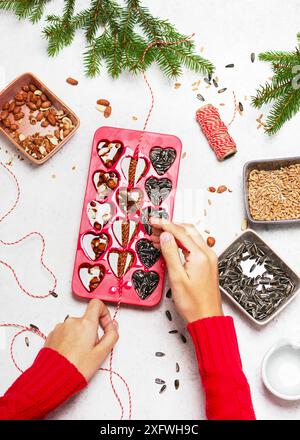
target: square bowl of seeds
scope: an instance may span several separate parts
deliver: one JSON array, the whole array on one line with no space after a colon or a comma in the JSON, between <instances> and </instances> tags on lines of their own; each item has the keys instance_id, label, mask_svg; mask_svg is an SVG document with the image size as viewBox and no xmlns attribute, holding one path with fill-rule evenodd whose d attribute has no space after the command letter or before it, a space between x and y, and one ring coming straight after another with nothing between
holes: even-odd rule
<instances>
[{"instance_id":1,"label":"square bowl of seeds","mask_svg":"<svg viewBox=\"0 0 300 440\"><path fill-rule=\"evenodd\" d=\"M266 243L253 231L249 229L236 238L219 257L219 281L221 291L229 297L243 313L247 315L252 321L259 325L264 325L268 323L290 303L294 299L300 288L300 281L299 277Z\"/></svg>"},{"instance_id":2,"label":"square bowl of seeds","mask_svg":"<svg viewBox=\"0 0 300 440\"><path fill-rule=\"evenodd\" d=\"M71 109L65 104L34 75L31 73L25 73L20 76L9 84L4 90L0 92L0 131L32 162L38 165L43 163L51 157L74 135L80 124L79 119Z\"/></svg>"},{"instance_id":3,"label":"square bowl of seeds","mask_svg":"<svg viewBox=\"0 0 300 440\"><path fill-rule=\"evenodd\" d=\"M246 212L249 219L252 223L261 224L283 224L300 223L300 157L291 157L293 158L272 159L260 161L253 161L247 162L244 166L244 192Z\"/></svg>"}]
</instances>

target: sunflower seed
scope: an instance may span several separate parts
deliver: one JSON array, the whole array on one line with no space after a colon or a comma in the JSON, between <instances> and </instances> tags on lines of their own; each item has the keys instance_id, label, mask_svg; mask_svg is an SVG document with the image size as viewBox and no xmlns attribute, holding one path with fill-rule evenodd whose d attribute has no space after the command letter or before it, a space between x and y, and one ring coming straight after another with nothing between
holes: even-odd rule
<instances>
[{"instance_id":1,"label":"sunflower seed","mask_svg":"<svg viewBox=\"0 0 300 440\"><path fill-rule=\"evenodd\" d=\"M228 88L223 88L219 90L218 91L219 94L224 93L227 89Z\"/></svg>"},{"instance_id":2,"label":"sunflower seed","mask_svg":"<svg viewBox=\"0 0 300 440\"><path fill-rule=\"evenodd\" d=\"M172 316L170 311L168 309L165 313L169 321L172 321Z\"/></svg>"},{"instance_id":3,"label":"sunflower seed","mask_svg":"<svg viewBox=\"0 0 300 440\"><path fill-rule=\"evenodd\" d=\"M175 379L174 384L175 389L178 390L180 383L178 379Z\"/></svg>"},{"instance_id":4,"label":"sunflower seed","mask_svg":"<svg viewBox=\"0 0 300 440\"><path fill-rule=\"evenodd\" d=\"M27 337L25 337L25 343L28 348L30 344L29 342L29 338Z\"/></svg>"},{"instance_id":5,"label":"sunflower seed","mask_svg":"<svg viewBox=\"0 0 300 440\"><path fill-rule=\"evenodd\" d=\"M178 332L178 330L177 330L173 329L175 330L171 330L170 329L169 334L177 334Z\"/></svg>"},{"instance_id":6,"label":"sunflower seed","mask_svg":"<svg viewBox=\"0 0 300 440\"><path fill-rule=\"evenodd\" d=\"M232 63L230 64L228 64L224 67L227 68L233 68L234 66L234 64Z\"/></svg>"},{"instance_id":7,"label":"sunflower seed","mask_svg":"<svg viewBox=\"0 0 300 440\"><path fill-rule=\"evenodd\" d=\"M186 343L187 341L186 337L181 333L180 336L183 343Z\"/></svg>"},{"instance_id":8,"label":"sunflower seed","mask_svg":"<svg viewBox=\"0 0 300 440\"><path fill-rule=\"evenodd\" d=\"M251 62L254 63L255 59L255 53L251 53L250 59L251 57Z\"/></svg>"},{"instance_id":9,"label":"sunflower seed","mask_svg":"<svg viewBox=\"0 0 300 440\"><path fill-rule=\"evenodd\" d=\"M161 352L156 352L155 355L157 357L164 357L165 355L165 353Z\"/></svg>"},{"instance_id":10,"label":"sunflower seed","mask_svg":"<svg viewBox=\"0 0 300 440\"><path fill-rule=\"evenodd\" d=\"M30 324L30 327L35 330L38 331L39 331L39 329L36 325L32 324Z\"/></svg>"},{"instance_id":11,"label":"sunflower seed","mask_svg":"<svg viewBox=\"0 0 300 440\"><path fill-rule=\"evenodd\" d=\"M172 292L170 288L169 288L167 292L166 291L166 296L167 298L171 298L172 296Z\"/></svg>"},{"instance_id":12,"label":"sunflower seed","mask_svg":"<svg viewBox=\"0 0 300 440\"><path fill-rule=\"evenodd\" d=\"M165 381L159 378L156 378L155 381L156 384L160 384L161 385L165 384Z\"/></svg>"},{"instance_id":13,"label":"sunflower seed","mask_svg":"<svg viewBox=\"0 0 300 440\"><path fill-rule=\"evenodd\" d=\"M213 78L213 83L216 88L218 88L218 84L216 80L214 79Z\"/></svg>"},{"instance_id":14,"label":"sunflower seed","mask_svg":"<svg viewBox=\"0 0 300 440\"><path fill-rule=\"evenodd\" d=\"M179 373L180 371L180 367L178 363L176 361L176 373Z\"/></svg>"},{"instance_id":15,"label":"sunflower seed","mask_svg":"<svg viewBox=\"0 0 300 440\"><path fill-rule=\"evenodd\" d=\"M205 98L199 93L198 92L197 97L198 99L203 102L205 101Z\"/></svg>"},{"instance_id":16,"label":"sunflower seed","mask_svg":"<svg viewBox=\"0 0 300 440\"><path fill-rule=\"evenodd\" d=\"M161 394L166 390L167 386L165 383L160 389L159 394Z\"/></svg>"},{"instance_id":17,"label":"sunflower seed","mask_svg":"<svg viewBox=\"0 0 300 440\"><path fill-rule=\"evenodd\" d=\"M244 109L244 108L242 103L240 101L238 105L239 107L239 109L242 113Z\"/></svg>"}]
</instances>

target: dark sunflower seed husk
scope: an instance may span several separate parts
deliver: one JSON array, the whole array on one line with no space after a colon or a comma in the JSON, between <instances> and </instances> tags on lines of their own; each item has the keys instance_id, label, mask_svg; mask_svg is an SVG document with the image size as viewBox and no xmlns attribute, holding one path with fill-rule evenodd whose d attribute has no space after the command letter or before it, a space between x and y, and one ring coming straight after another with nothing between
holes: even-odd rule
<instances>
[{"instance_id":1,"label":"dark sunflower seed husk","mask_svg":"<svg viewBox=\"0 0 300 440\"><path fill-rule=\"evenodd\" d=\"M232 63L230 64L228 64L224 67L227 68L233 68L234 66L234 64Z\"/></svg>"},{"instance_id":2,"label":"dark sunflower seed husk","mask_svg":"<svg viewBox=\"0 0 300 440\"><path fill-rule=\"evenodd\" d=\"M160 389L159 394L161 394L166 390L167 386L165 383Z\"/></svg>"},{"instance_id":3,"label":"dark sunflower seed husk","mask_svg":"<svg viewBox=\"0 0 300 440\"><path fill-rule=\"evenodd\" d=\"M159 378L156 378L155 381L156 384L160 384L161 385L165 384L165 381Z\"/></svg>"},{"instance_id":4,"label":"dark sunflower seed husk","mask_svg":"<svg viewBox=\"0 0 300 440\"><path fill-rule=\"evenodd\" d=\"M170 311L168 309L165 313L169 321L172 321L172 316Z\"/></svg>"},{"instance_id":5,"label":"dark sunflower seed husk","mask_svg":"<svg viewBox=\"0 0 300 440\"><path fill-rule=\"evenodd\" d=\"M251 62L254 63L255 59L255 53L251 53L250 59L251 57Z\"/></svg>"},{"instance_id":6,"label":"dark sunflower seed husk","mask_svg":"<svg viewBox=\"0 0 300 440\"><path fill-rule=\"evenodd\" d=\"M166 297L169 298L173 297L172 296L172 292L170 288L169 288L166 293Z\"/></svg>"},{"instance_id":7,"label":"dark sunflower seed husk","mask_svg":"<svg viewBox=\"0 0 300 440\"><path fill-rule=\"evenodd\" d=\"M58 294L53 290L48 292L51 293L49 294L56 298L58 297Z\"/></svg>"},{"instance_id":8,"label":"dark sunflower seed husk","mask_svg":"<svg viewBox=\"0 0 300 440\"><path fill-rule=\"evenodd\" d=\"M184 334L181 333L180 336L183 343L186 343L187 341L187 340Z\"/></svg>"},{"instance_id":9,"label":"dark sunflower seed husk","mask_svg":"<svg viewBox=\"0 0 300 440\"><path fill-rule=\"evenodd\" d=\"M29 338L27 337L25 337L25 343L28 348L30 344L29 342Z\"/></svg>"},{"instance_id":10,"label":"dark sunflower seed husk","mask_svg":"<svg viewBox=\"0 0 300 440\"><path fill-rule=\"evenodd\" d=\"M156 352L155 355L157 357L161 357L165 356L165 353L161 352Z\"/></svg>"},{"instance_id":11,"label":"dark sunflower seed husk","mask_svg":"<svg viewBox=\"0 0 300 440\"><path fill-rule=\"evenodd\" d=\"M178 379L175 379L174 384L175 390L178 390L180 383Z\"/></svg>"},{"instance_id":12,"label":"dark sunflower seed husk","mask_svg":"<svg viewBox=\"0 0 300 440\"><path fill-rule=\"evenodd\" d=\"M216 80L214 79L213 78L213 83L216 88L218 88L218 84Z\"/></svg>"},{"instance_id":13,"label":"dark sunflower seed husk","mask_svg":"<svg viewBox=\"0 0 300 440\"><path fill-rule=\"evenodd\" d=\"M175 366L176 372L177 373L181 372L180 371L180 367L178 363L176 361L176 368Z\"/></svg>"},{"instance_id":14,"label":"dark sunflower seed husk","mask_svg":"<svg viewBox=\"0 0 300 440\"><path fill-rule=\"evenodd\" d=\"M197 97L198 99L203 102L205 101L205 98L199 93L198 92Z\"/></svg>"},{"instance_id":15,"label":"dark sunflower seed husk","mask_svg":"<svg viewBox=\"0 0 300 440\"><path fill-rule=\"evenodd\" d=\"M218 91L219 94L224 93L227 89L228 88L223 88L219 90Z\"/></svg>"},{"instance_id":16,"label":"dark sunflower seed husk","mask_svg":"<svg viewBox=\"0 0 300 440\"><path fill-rule=\"evenodd\" d=\"M39 329L36 325L32 324L30 324L30 327L35 330L38 331L39 331Z\"/></svg>"},{"instance_id":17,"label":"dark sunflower seed husk","mask_svg":"<svg viewBox=\"0 0 300 440\"><path fill-rule=\"evenodd\" d=\"M170 329L169 334L177 334L178 332L178 330L174 329L175 330L171 330Z\"/></svg>"},{"instance_id":18,"label":"dark sunflower seed husk","mask_svg":"<svg viewBox=\"0 0 300 440\"><path fill-rule=\"evenodd\" d=\"M244 109L244 108L242 103L240 101L238 105L239 107L239 109L242 113Z\"/></svg>"}]
</instances>

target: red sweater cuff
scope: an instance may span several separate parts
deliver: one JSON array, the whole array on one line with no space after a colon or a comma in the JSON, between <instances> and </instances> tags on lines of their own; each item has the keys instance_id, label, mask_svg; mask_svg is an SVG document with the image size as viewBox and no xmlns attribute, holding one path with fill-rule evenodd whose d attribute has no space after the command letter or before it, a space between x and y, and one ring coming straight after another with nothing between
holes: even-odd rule
<instances>
[{"instance_id":1,"label":"red sweater cuff","mask_svg":"<svg viewBox=\"0 0 300 440\"><path fill-rule=\"evenodd\" d=\"M41 418L86 386L87 384L86 380L76 367L63 356L57 352L49 348L43 348L39 353L32 366L21 375L8 390L0 401L0 418L13 419L36 419Z\"/></svg>"},{"instance_id":2,"label":"red sweater cuff","mask_svg":"<svg viewBox=\"0 0 300 440\"><path fill-rule=\"evenodd\" d=\"M197 320L187 325L188 330L192 337L196 351L200 368L204 374L213 370L220 371L220 365L222 365L224 371L228 370L231 371L236 368L241 369L242 365L238 347L238 343L233 320L230 316L217 316Z\"/></svg>"}]
</instances>

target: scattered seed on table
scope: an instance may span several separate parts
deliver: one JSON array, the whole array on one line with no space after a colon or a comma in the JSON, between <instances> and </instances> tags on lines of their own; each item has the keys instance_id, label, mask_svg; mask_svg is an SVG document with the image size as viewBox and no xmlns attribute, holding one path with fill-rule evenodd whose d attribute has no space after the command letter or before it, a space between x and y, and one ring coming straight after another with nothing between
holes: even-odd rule
<instances>
[{"instance_id":1,"label":"scattered seed on table","mask_svg":"<svg viewBox=\"0 0 300 440\"><path fill-rule=\"evenodd\" d=\"M216 88L218 88L218 84L216 80L214 79L213 78L213 83Z\"/></svg>"},{"instance_id":2,"label":"scattered seed on table","mask_svg":"<svg viewBox=\"0 0 300 440\"><path fill-rule=\"evenodd\" d=\"M170 288L169 288L166 293L166 297L169 298L173 297L172 296L172 292Z\"/></svg>"},{"instance_id":3,"label":"scattered seed on table","mask_svg":"<svg viewBox=\"0 0 300 440\"><path fill-rule=\"evenodd\" d=\"M253 264L250 269L250 273L252 273L256 267L256 264Z\"/></svg>"},{"instance_id":4,"label":"scattered seed on table","mask_svg":"<svg viewBox=\"0 0 300 440\"><path fill-rule=\"evenodd\" d=\"M180 371L180 367L178 363L176 361L176 372L179 373Z\"/></svg>"},{"instance_id":5,"label":"scattered seed on table","mask_svg":"<svg viewBox=\"0 0 300 440\"><path fill-rule=\"evenodd\" d=\"M186 337L181 333L180 336L183 343L186 343L187 341Z\"/></svg>"},{"instance_id":6,"label":"scattered seed on table","mask_svg":"<svg viewBox=\"0 0 300 440\"><path fill-rule=\"evenodd\" d=\"M165 313L169 321L172 321L172 316L170 311L168 309Z\"/></svg>"},{"instance_id":7,"label":"scattered seed on table","mask_svg":"<svg viewBox=\"0 0 300 440\"><path fill-rule=\"evenodd\" d=\"M177 334L178 332L178 330L174 329L175 330L171 330L170 329L169 334Z\"/></svg>"},{"instance_id":8,"label":"scattered seed on table","mask_svg":"<svg viewBox=\"0 0 300 440\"><path fill-rule=\"evenodd\" d=\"M160 384L161 385L165 384L165 381L159 378L156 378L155 381L156 384Z\"/></svg>"},{"instance_id":9,"label":"scattered seed on table","mask_svg":"<svg viewBox=\"0 0 300 440\"><path fill-rule=\"evenodd\" d=\"M251 53L250 59L251 57L251 62L254 63L255 59L255 53Z\"/></svg>"},{"instance_id":10,"label":"scattered seed on table","mask_svg":"<svg viewBox=\"0 0 300 440\"><path fill-rule=\"evenodd\" d=\"M160 389L159 394L161 394L166 390L167 386L165 383Z\"/></svg>"},{"instance_id":11,"label":"scattered seed on table","mask_svg":"<svg viewBox=\"0 0 300 440\"><path fill-rule=\"evenodd\" d=\"M211 199L208 199L208 204L211 205L212 203Z\"/></svg>"},{"instance_id":12,"label":"scattered seed on table","mask_svg":"<svg viewBox=\"0 0 300 440\"><path fill-rule=\"evenodd\" d=\"M198 92L197 97L199 100L204 102L205 100L205 98L199 93Z\"/></svg>"},{"instance_id":13,"label":"scattered seed on table","mask_svg":"<svg viewBox=\"0 0 300 440\"><path fill-rule=\"evenodd\" d=\"M29 346L29 338L27 337L25 337L25 343L28 348Z\"/></svg>"},{"instance_id":14,"label":"scattered seed on table","mask_svg":"<svg viewBox=\"0 0 300 440\"><path fill-rule=\"evenodd\" d=\"M49 294L55 298L59 297L58 296L58 294L53 290L48 292L50 293Z\"/></svg>"},{"instance_id":15,"label":"scattered seed on table","mask_svg":"<svg viewBox=\"0 0 300 440\"><path fill-rule=\"evenodd\" d=\"M183 152L182 157L183 160L186 156L188 154L185 152Z\"/></svg>"},{"instance_id":16,"label":"scattered seed on table","mask_svg":"<svg viewBox=\"0 0 300 440\"><path fill-rule=\"evenodd\" d=\"M156 352L155 355L157 357L164 357L165 355L165 353L161 352Z\"/></svg>"},{"instance_id":17,"label":"scattered seed on table","mask_svg":"<svg viewBox=\"0 0 300 440\"><path fill-rule=\"evenodd\" d=\"M180 383L178 379L177 378L174 382L174 386L177 391L179 387L179 385Z\"/></svg>"},{"instance_id":18,"label":"scattered seed on table","mask_svg":"<svg viewBox=\"0 0 300 440\"><path fill-rule=\"evenodd\" d=\"M230 64L228 64L224 67L227 68L233 68L234 66L234 64L232 63Z\"/></svg>"},{"instance_id":19,"label":"scattered seed on table","mask_svg":"<svg viewBox=\"0 0 300 440\"><path fill-rule=\"evenodd\" d=\"M228 88L223 88L219 90L218 91L219 94L224 93L227 89Z\"/></svg>"},{"instance_id":20,"label":"scattered seed on table","mask_svg":"<svg viewBox=\"0 0 300 440\"><path fill-rule=\"evenodd\" d=\"M30 324L30 327L35 330L38 331L39 331L39 329L36 325L32 324Z\"/></svg>"},{"instance_id":21,"label":"scattered seed on table","mask_svg":"<svg viewBox=\"0 0 300 440\"><path fill-rule=\"evenodd\" d=\"M242 113L244 109L244 108L242 103L240 101L238 105L239 107L239 109Z\"/></svg>"}]
</instances>

